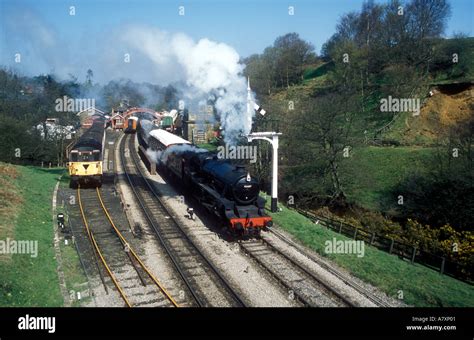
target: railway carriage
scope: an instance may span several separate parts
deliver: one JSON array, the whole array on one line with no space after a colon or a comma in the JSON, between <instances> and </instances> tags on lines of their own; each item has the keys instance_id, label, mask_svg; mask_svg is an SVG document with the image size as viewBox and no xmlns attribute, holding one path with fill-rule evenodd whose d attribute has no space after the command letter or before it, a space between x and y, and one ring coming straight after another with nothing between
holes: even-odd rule
<instances>
[{"instance_id":1,"label":"railway carriage","mask_svg":"<svg viewBox=\"0 0 474 340\"><path fill-rule=\"evenodd\" d=\"M129 117L125 120L124 129L125 127L124 132L127 133L135 133L137 129L138 117L132 116L130 117Z\"/></svg>"},{"instance_id":2,"label":"railway carriage","mask_svg":"<svg viewBox=\"0 0 474 340\"><path fill-rule=\"evenodd\" d=\"M174 146L178 146L191 145L190 142L174 134L168 132L162 129L154 129L149 132L149 137L148 139L149 147L156 151L166 151L169 147Z\"/></svg>"},{"instance_id":3,"label":"railway carriage","mask_svg":"<svg viewBox=\"0 0 474 340\"><path fill-rule=\"evenodd\" d=\"M69 152L69 162L67 164L71 181L71 187L77 187L78 184L91 184L100 186L102 182L102 177L103 171L102 167L103 155L103 150L105 135L105 125L106 121L104 117L100 117L93 120L90 128L85 131L74 145Z\"/></svg>"}]
</instances>

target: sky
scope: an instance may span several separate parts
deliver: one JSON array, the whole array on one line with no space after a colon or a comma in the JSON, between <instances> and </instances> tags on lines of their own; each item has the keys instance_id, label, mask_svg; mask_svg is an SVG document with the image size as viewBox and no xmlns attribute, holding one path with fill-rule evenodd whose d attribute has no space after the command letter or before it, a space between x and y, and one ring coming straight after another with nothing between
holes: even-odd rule
<instances>
[{"instance_id":1,"label":"sky","mask_svg":"<svg viewBox=\"0 0 474 340\"><path fill-rule=\"evenodd\" d=\"M93 69L98 80L105 81L114 73L111 66L114 62L107 59L107 55L116 53L122 55L130 50L127 44L134 39L127 33L130 29L140 35L155 29L159 30L151 41L136 39L144 44L153 43L160 34L174 35L182 33L196 42L204 38L231 46L242 58L255 53L260 53L278 37L290 32L297 32L303 39L312 43L318 53L323 43L333 34L338 20L343 14L361 8L362 0L182 0L134 0L41 0L0 0L0 65L14 68L25 74L35 74L53 71L63 76L71 72L82 79L88 67ZM446 32L447 37L456 32L464 32L470 36L474 35L473 18L474 0L451 0L452 13ZM125 76L136 74L138 78L147 80L147 70L134 71L120 75ZM21 53L21 63L15 63L15 53ZM289 6L294 6L294 15L289 15ZM133 59L142 61L144 66L150 66L145 59ZM75 15L70 15L70 6L74 6ZM179 15L180 6L184 6L184 15ZM162 58L153 53L149 58ZM132 30L138 26L141 30Z\"/></svg>"}]
</instances>

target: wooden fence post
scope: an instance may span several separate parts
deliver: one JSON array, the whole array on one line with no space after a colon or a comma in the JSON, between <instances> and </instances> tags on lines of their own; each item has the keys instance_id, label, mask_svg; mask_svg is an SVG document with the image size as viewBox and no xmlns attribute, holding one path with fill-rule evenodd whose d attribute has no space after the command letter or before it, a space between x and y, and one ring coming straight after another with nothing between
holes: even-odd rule
<instances>
[{"instance_id":1,"label":"wooden fence post","mask_svg":"<svg viewBox=\"0 0 474 340\"><path fill-rule=\"evenodd\" d=\"M389 254L391 254L393 250L394 243L394 239L392 237L390 246L389 250Z\"/></svg>"},{"instance_id":2,"label":"wooden fence post","mask_svg":"<svg viewBox=\"0 0 474 340\"><path fill-rule=\"evenodd\" d=\"M445 266L445 257L442 257L441 267L440 270L440 274L442 275L444 274Z\"/></svg>"},{"instance_id":3,"label":"wooden fence post","mask_svg":"<svg viewBox=\"0 0 474 340\"><path fill-rule=\"evenodd\" d=\"M413 246L412 256L411 259L411 263L415 263L414 262L416 254L416 248L417 250L416 246Z\"/></svg>"},{"instance_id":4,"label":"wooden fence post","mask_svg":"<svg viewBox=\"0 0 474 340\"><path fill-rule=\"evenodd\" d=\"M372 235L370 242L370 246L371 245L374 243L375 237L375 232L373 232Z\"/></svg>"}]
</instances>

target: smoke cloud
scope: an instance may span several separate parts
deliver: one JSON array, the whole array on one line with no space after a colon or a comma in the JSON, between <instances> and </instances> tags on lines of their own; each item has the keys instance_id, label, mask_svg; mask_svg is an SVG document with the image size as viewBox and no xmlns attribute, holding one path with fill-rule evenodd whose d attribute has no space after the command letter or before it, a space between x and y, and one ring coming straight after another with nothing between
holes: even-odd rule
<instances>
[{"instance_id":1,"label":"smoke cloud","mask_svg":"<svg viewBox=\"0 0 474 340\"><path fill-rule=\"evenodd\" d=\"M141 128L144 132L142 135L147 143L148 144L149 135L152 130L156 128L152 121L145 119L141 119L140 124Z\"/></svg>"},{"instance_id":2,"label":"smoke cloud","mask_svg":"<svg viewBox=\"0 0 474 340\"><path fill-rule=\"evenodd\" d=\"M205 153L209 152L205 149L199 148L193 145L187 144L183 144L181 145L173 145L166 149L165 151L153 150L149 147L146 151L146 154L156 163L161 163L166 164L168 156L172 153L180 154L189 151L196 153Z\"/></svg>"},{"instance_id":3,"label":"smoke cloud","mask_svg":"<svg viewBox=\"0 0 474 340\"><path fill-rule=\"evenodd\" d=\"M181 33L171 34L155 28L130 27L122 37L126 45L130 46L144 56L153 63L153 69L157 78L163 77L172 78L176 81L181 82L182 86L177 86L183 95L184 106L194 103L213 102L223 130L226 143L235 144L241 133L246 134L250 132L252 120L253 110L248 114L246 109L247 87L246 80L242 74L244 67L239 61L239 55L233 48L225 44L212 41L204 38L196 42L186 35ZM169 71L173 71L173 76L169 75Z\"/></svg>"},{"instance_id":4,"label":"smoke cloud","mask_svg":"<svg viewBox=\"0 0 474 340\"><path fill-rule=\"evenodd\" d=\"M111 80L129 79L135 82L146 82L162 86L171 85L178 89L186 108L195 114L199 105L212 103L216 109L215 113L220 122L226 143L235 144L240 134L246 134L250 132L254 109L247 113L247 102L246 79L241 75L245 66L239 62L240 57L234 48L224 43L203 38L196 41L182 33L170 33L155 27L135 25L123 25L107 29L102 32L89 32L85 29L82 37L72 39L48 23L48 19L31 10L25 11L8 5L5 23L6 33L0 41L4 53L0 53L0 60L3 65L10 65L17 68L19 72L34 75L42 73L52 73L59 79L68 80L72 74L82 82L88 69L93 69L95 83L100 82L104 85ZM11 56L20 51L23 59L21 64L13 64ZM100 94L94 89L85 95L95 96L97 103L105 102L96 98ZM146 87L137 90L147 98L148 91ZM91 44L92 33L95 43ZM16 25L21 21L25 25Z\"/></svg>"}]
</instances>

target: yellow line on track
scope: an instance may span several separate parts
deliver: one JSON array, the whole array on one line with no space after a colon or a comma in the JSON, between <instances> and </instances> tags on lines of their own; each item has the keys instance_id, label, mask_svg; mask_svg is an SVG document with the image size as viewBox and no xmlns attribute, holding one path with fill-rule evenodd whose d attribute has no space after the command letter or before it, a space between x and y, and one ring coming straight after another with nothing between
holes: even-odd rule
<instances>
[{"instance_id":1,"label":"yellow line on track","mask_svg":"<svg viewBox=\"0 0 474 340\"><path fill-rule=\"evenodd\" d=\"M126 303L128 307L132 307L121 287L116 279L114 275L108 266L94 237L90 230L82 205L80 193L80 187L78 187L77 191L80 211L90 240L97 252L99 256L114 284L118 290L120 294Z\"/></svg>"},{"instance_id":2,"label":"yellow line on track","mask_svg":"<svg viewBox=\"0 0 474 340\"><path fill-rule=\"evenodd\" d=\"M175 307L179 307L178 303L174 299L171 295L155 276L151 272L146 266L140 258L135 252L119 230L116 226L111 217L102 199L99 188L96 188L97 194L103 210L105 213L111 225L119 237L127 248L145 271L154 282L172 303Z\"/></svg>"}]
</instances>

